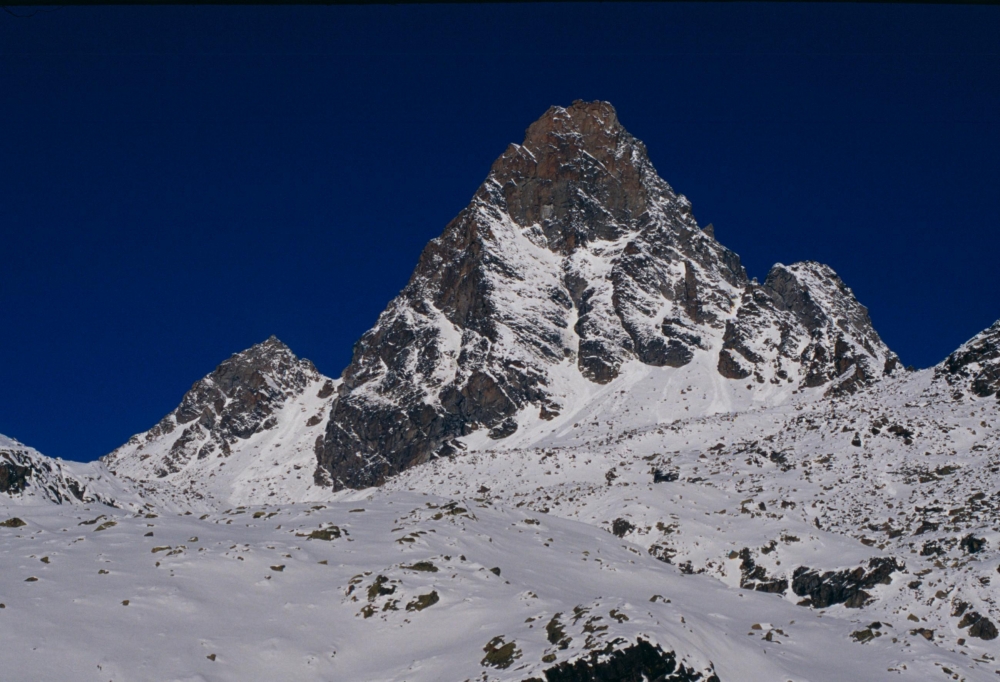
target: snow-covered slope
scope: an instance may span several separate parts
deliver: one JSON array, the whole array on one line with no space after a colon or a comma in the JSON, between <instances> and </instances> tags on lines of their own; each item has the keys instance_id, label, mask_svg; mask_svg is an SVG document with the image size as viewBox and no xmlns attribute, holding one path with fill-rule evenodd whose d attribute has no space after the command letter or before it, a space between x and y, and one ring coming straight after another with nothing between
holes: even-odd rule
<instances>
[{"instance_id":1,"label":"snow-covered slope","mask_svg":"<svg viewBox=\"0 0 1000 682\"><path fill-rule=\"evenodd\" d=\"M806 612L818 610L855 621L857 637L837 645L850 657L875 642L907 648L929 642L943 651L962 651L979 673L962 670L955 679L983 679L994 672L1000 614L992 585L1000 568L1000 432L1000 404L992 393L972 388L986 366L988 329L936 368L894 376L856 393L825 394L821 389L791 395L789 402L736 406L734 411L656 419L656 403L662 392L639 367L628 394L609 397L551 431L535 428L501 442L472 437L463 453L406 471L383 485L384 490L416 490L447 496L474 489L493 504L584 521L641 546L645 552L690 573L713 576L733 588L766 592ZM973 382L967 391L956 391L955 360L973 350L978 359L962 380ZM704 405L714 386L692 379L680 401Z\"/></svg>"},{"instance_id":2,"label":"snow-covered slope","mask_svg":"<svg viewBox=\"0 0 1000 682\"><path fill-rule=\"evenodd\" d=\"M709 576L686 574L639 551L639 546L585 523L483 501L394 492L379 492L325 505L248 507L200 515L126 514L114 511L46 506L14 509L25 526L0 528L0 569L6 580L0 599L0 664L5 680L73 679L99 682L133 680L304 680L427 681L629 680L774 682L943 679L942 666L968 679L982 679L986 665L885 624L874 629L886 634L865 645L852 642L852 633L870 629L867 614L836 609L820 614L769 594L731 589Z\"/></svg>"},{"instance_id":3,"label":"snow-covered slope","mask_svg":"<svg viewBox=\"0 0 1000 682\"><path fill-rule=\"evenodd\" d=\"M813 262L775 267L763 285L749 281L738 257L694 221L690 203L656 174L643 145L622 127L611 104L578 102L567 108L553 107L527 130L523 145L511 145L497 161L470 204L426 247L408 285L356 345L318 453L317 482L338 487L364 487L461 446L455 441L476 431L497 439L512 436L527 419L547 420L579 408L580 400L627 390L635 362L647 368L659 387L683 385L682 376L705 374L704 382L720 377L713 399L724 405L743 403L744 379L751 381L751 400L772 400L795 389L825 386L849 392L895 370L898 362L871 327L867 312L830 268Z\"/></svg>"},{"instance_id":4,"label":"snow-covered slope","mask_svg":"<svg viewBox=\"0 0 1000 682\"><path fill-rule=\"evenodd\" d=\"M173 500L179 507L206 509L250 503L283 503L328 499L331 491L315 486L313 479L316 457L314 450L317 439L323 433L338 382L321 375L309 361L297 358L282 342L273 337L231 357L206 377L195 383L177 408L148 431L134 436L123 446L101 459L122 480L133 482L145 494L161 501Z\"/></svg>"}]
</instances>

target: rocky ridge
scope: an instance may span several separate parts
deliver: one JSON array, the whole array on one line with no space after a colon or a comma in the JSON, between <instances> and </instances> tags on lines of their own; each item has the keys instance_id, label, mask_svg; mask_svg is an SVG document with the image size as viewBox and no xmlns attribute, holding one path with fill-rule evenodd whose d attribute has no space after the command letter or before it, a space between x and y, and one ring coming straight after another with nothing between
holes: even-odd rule
<instances>
[{"instance_id":1,"label":"rocky ridge","mask_svg":"<svg viewBox=\"0 0 1000 682\"><path fill-rule=\"evenodd\" d=\"M996 396L1000 401L1000 320L975 336L946 358L937 372L938 377L944 377L950 385L954 386L959 394L965 389L980 397Z\"/></svg>"},{"instance_id":2,"label":"rocky ridge","mask_svg":"<svg viewBox=\"0 0 1000 682\"><path fill-rule=\"evenodd\" d=\"M42 501L59 504L70 503L88 503L93 502L115 505L113 497L95 489L91 477L72 470L73 465L48 457L13 439L0 435L0 492L12 499L27 503Z\"/></svg>"},{"instance_id":3,"label":"rocky ridge","mask_svg":"<svg viewBox=\"0 0 1000 682\"><path fill-rule=\"evenodd\" d=\"M251 500L286 501L311 497L314 443L323 432L338 382L320 374L310 361L298 358L285 344L273 337L229 358L188 390L178 407L148 431L136 435L101 461L120 478L141 483L148 494L200 501L204 504L246 502Z\"/></svg>"}]
</instances>

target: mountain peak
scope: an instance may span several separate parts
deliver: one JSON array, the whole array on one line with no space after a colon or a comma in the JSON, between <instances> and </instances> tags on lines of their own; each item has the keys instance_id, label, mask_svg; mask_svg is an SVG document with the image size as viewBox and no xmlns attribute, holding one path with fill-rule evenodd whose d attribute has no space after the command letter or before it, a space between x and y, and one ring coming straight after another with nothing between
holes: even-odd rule
<instances>
[{"instance_id":1,"label":"mountain peak","mask_svg":"<svg viewBox=\"0 0 1000 682\"><path fill-rule=\"evenodd\" d=\"M602 387L634 371L657 373L655 380L670 383L669 373L683 368L687 377L714 371L735 382L719 384L717 400L706 399L706 410L754 398L778 400L795 389L851 380L850 388L870 382L889 370L894 357L870 329L867 313L831 269L814 262L777 267L764 285L750 284L738 257L697 225L688 202L656 174L643 144L624 129L610 103L578 101L568 107L552 107L528 128L522 144L511 144L494 165L470 204L426 247L407 286L356 345L317 454L316 481L351 487L374 485L404 469L465 446L462 439L479 430L498 440L561 417Z\"/></svg>"},{"instance_id":2,"label":"mountain peak","mask_svg":"<svg viewBox=\"0 0 1000 682\"><path fill-rule=\"evenodd\" d=\"M622 126L613 107L607 102L578 102L568 107L552 107L528 128L522 145L512 144L492 166L490 174L477 196L483 202L501 209L520 227L538 225L550 250L567 254L582 244L597 240L614 240L633 230L656 210L683 215L693 224L687 200L677 195L657 174L649 160L645 146Z\"/></svg>"},{"instance_id":3,"label":"mountain peak","mask_svg":"<svg viewBox=\"0 0 1000 682\"><path fill-rule=\"evenodd\" d=\"M291 349L274 335L271 335L265 340L254 345L243 351L237 353L232 357L240 357L244 358L262 356L285 355L294 355Z\"/></svg>"},{"instance_id":4,"label":"mountain peak","mask_svg":"<svg viewBox=\"0 0 1000 682\"><path fill-rule=\"evenodd\" d=\"M258 466L267 449L261 445L286 428L296 433L308 443L296 450L306 453L321 426L326 408L334 393L334 382L321 375L309 360L298 358L287 345L272 337L228 358L209 374L195 383L184 396L179 406L150 430L132 437L129 442L103 459L114 470L136 479L166 478L179 473L182 480L207 484L207 477L218 474L215 468L229 460L228 473L236 473L241 466Z\"/></svg>"},{"instance_id":5,"label":"mountain peak","mask_svg":"<svg viewBox=\"0 0 1000 682\"><path fill-rule=\"evenodd\" d=\"M302 385L305 375L314 375L316 371L310 360L299 359L289 347L272 335L268 339L234 355L224 361L211 373L195 386L192 390L202 383L209 382L231 398L237 389L255 392L261 389L267 384L280 386L286 389L291 385Z\"/></svg>"}]
</instances>

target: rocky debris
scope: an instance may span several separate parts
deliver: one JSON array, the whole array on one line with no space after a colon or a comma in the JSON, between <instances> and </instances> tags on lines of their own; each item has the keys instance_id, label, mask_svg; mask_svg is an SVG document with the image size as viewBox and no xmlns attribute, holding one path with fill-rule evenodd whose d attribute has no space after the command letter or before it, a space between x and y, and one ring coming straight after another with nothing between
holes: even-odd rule
<instances>
[{"instance_id":1,"label":"rocky debris","mask_svg":"<svg viewBox=\"0 0 1000 682\"><path fill-rule=\"evenodd\" d=\"M438 594L435 590L427 594L419 595L406 605L406 611L421 611L441 601Z\"/></svg>"},{"instance_id":2,"label":"rocky debris","mask_svg":"<svg viewBox=\"0 0 1000 682\"><path fill-rule=\"evenodd\" d=\"M0 523L0 527L15 528L22 527L28 524L18 517L12 517Z\"/></svg>"},{"instance_id":3,"label":"rocky debris","mask_svg":"<svg viewBox=\"0 0 1000 682\"><path fill-rule=\"evenodd\" d=\"M905 569L894 558L876 557L868 560L868 570L860 566L851 570L819 572L804 566L794 569L791 587L795 594L804 598L798 604L818 608L825 608L837 604L843 604L849 608L861 608L871 599L871 595L865 591L881 584L889 584L893 573Z\"/></svg>"},{"instance_id":4,"label":"rocky debris","mask_svg":"<svg viewBox=\"0 0 1000 682\"><path fill-rule=\"evenodd\" d=\"M985 640L992 640L998 638L998 631L996 625L987 617L982 615L975 610L965 613L958 625L959 629L969 628L968 634L972 637L979 638Z\"/></svg>"},{"instance_id":5,"label":"rocky debris","mask_svg":"<svg viewBox=\"0 0 1000 682\"><path fill-rule=\"evenodd\" d=\"M401 568L408 570L420 572L431 572L435 573L439 571L438 567L429 561L419 561L409 565L402 565Z\"/></svg>"},{"instance_id":6,"label":"rocky debris","mask_svg":"<svg viewBox=\"0 0 1000 682\"><path fill-rule=\"evenodd\" d=\"M613 521L612 526L612 533L617 537L622 538L631 531L635 530L635 526L627 520L622 518L618 518Z\"/></svg>"},{"instance_id":7,"label":"rocky debris","mask_svg":"<svg viewBox=\"0 0 1000 682\"><path fill-rule=\"evenodd\" d=\"M556 613L546 625L546 637L548 642L562 650L567 649L572 642L572 638L568 637L565 632L565 625L559 620L563 613Z\"/></svg>"},{"instance_id":8,"label":"rocky debris","mask_svg":"<svg viewBox=\"0 0 1000 682\"><path fill-rule=\"evenodd\" d=\"M490 430L488 434L490 438L497 440L509 437L517 431L517 424L515 420L511 418L508 418Z\"/></svg>"},{"instance_id":9,"label":"rocky debris","mask_svg":"<svg viewBox=\"0 0 1000 682\"><path fill-rule=\"evenodd\" d=\"M962 538L959 544L967 553L972 554L982 551L987 545L987 541L983 538L978 538L970 534Z\"/></svg>"},{"instance_id":10,"label":"rocky debris","mask_svg":"<svg viewBox=\"0 0 1000 682\"><path fill-rule=\"evenodd\" d=\"M858 643L865 644L883 635L882 628L883 624L879 621L875 621L865 628L851 633L851 638Z\"/></svg>"},{"instance_id":11,"label":"rocky debris","mask_svg":"<svg viewBox=\"0 0 1000 682\"><path fill-rule=\"evenodd\" d=\"M989 397L995 395L1000 399L1000 337L1000 320L975 336L950 355L945 360L937 369L937 375L944 378L953 387L966 389L980 397Z\"/></svg>"},{"instance_id":12,"label":"rocky debris","mask_svg":"<svg viewBox=\"0 0 1000 682\"><path fill-rule=\"evenodd\" d=\"M675 471L671 471L665 472L660 469L654 469L652 473L654 483L669 482L677 481L679 478L679 473Z\"/></svg>"},{"instance_id":13,"label":"rocky debris","mask_svg":"<svg viewBox=\"0 0 1000 682\"><path fill-rule=\"evenodd\" d=\"M639 682L646 680L661 682L719 682L719 678L712 672L701 673L679 663L674 652L666 652L658 645L654 645L639 637L634 644L623 647L610 644L602 651L593 651L587 656L561 663L544 670L544 680L534 677L524 682Z\"/></svg>"},{"instance_id":14,"label":"rocky debris","mask_svg":"<svg viewBox=\"0 0 1000 682\"><path fill-rule=\"evenodd\" d=\"M396 587L390 583L397 582L392 580L383 575L378 575L369 588L367 592L368 600L373 601L379 597L391 595L395 593Z\"/></svg>"},{"instance_id":15,"label":"rocky debris","mask_svg":"<svg viewBox=\"0 0 1000 682\"><path fill-rule=\"evenodd\" d=\"M749 548L743 548L738 555L741 560L740 568L741 572L740 587L768 593L785 593L789 585L787 578L772 578L768 577L766 570L763 566L757 565Z\"/></svg>"},{"instance_id":16,"label":"rocky debris","mask_svg":"<svg viewBox=\"0 0 1000 682\"><path fill-rule=\"evenodd\" d=\"M672 564L674 561L674 557L677 556L677 550L665 543L654 542L647 551L651 557L666 564Z\"/></svg>"},{"instance_id":17,"label":"rocky debris","mask_svg":"<svg viewBox=\"0 0 1000 682\"><path fill-rule=\"evenodd\" d=\"M506 669L517 659L521 657L522 653L516 646L516 641L505 642L504 636L496 636L484 646L483 650L486 654L480 664L484 667L491 667L501 669Z\"/></svg>"},{"instance_id":18,"label":"rocky debris","mask_svg":"<svg viewBox=\"0 0 1000 682\"><path fill-rule=\"evenodd\" d=\"M345 536L347 531L342 531L338 526L330 525L331 526L310 531L309 533L296 533L296 537L305 537L309 540L317 540L330 541L341 538L342 532Z\"/></svg>"}]
</instances>

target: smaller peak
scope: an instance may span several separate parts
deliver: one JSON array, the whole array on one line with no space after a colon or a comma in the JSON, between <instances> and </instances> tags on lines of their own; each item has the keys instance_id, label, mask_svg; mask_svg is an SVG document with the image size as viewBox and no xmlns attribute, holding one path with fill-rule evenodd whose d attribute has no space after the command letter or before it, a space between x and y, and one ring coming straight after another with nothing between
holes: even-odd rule
<instances>
[{"instance_id":1,"label":"smaller peak","mask_svg":"<svg viewBox=\"0 0 1000 682\"><path fill-rule=\"evenodd\" d=\"M978 336L995 336L1000 337L1000 320L998 320L989 327L981 332Z\"/></svg>"},{"instance_id":2,"label":"smaller peak","mask_svg":"<svg viewBox=\"0 0 1000 682\"><path fill-rule=\"evenodd\" d=\"M792 311L803 320L810 329L817 328L830 312L823 307L834 300L850 305L857 305L850 291L830 267L816 261L801 261L786 265L778 262L768 272L763 285L771 294L772 299L784 309ZM818 300L825 301L821 305Z\"/></svg>"},{"instance_id":3,"label":"smaller peak","mask_svg":"<svg viewBox=\"0 0 1000 682\"><path fill-rule=\"evenodd\" d=\"M804 260L802 261L797 261L787 265L782 263L777 263L772 267L775 268L784 269L794 271L807 271L832 270L829 266L814 260Z\"/></svg>"},{"instance_id":4,"label":"smaller peak","mask_svg":"<svg viewBox=\"0 0 1000 682\"><path fill-rule=\"evenodd\" d=\"M938 367L938 373L944 372L949 376L948 383L955 385L966 379L969 388L977 395L984 398L996 395L1000 401L1000 319L991 326L977 334L949 355Z\"/></svg>"},{"instance_id":5,"label":"smaller peak","mask_svg":"<svg viewBox=\"0 0 1000 682\"><path fill-rule=\"evenodd\" d=\"M291 349L274 335L270 335L267 339L252 346L240 352L234 354L234 357L244 358L253 356L268 355L291 353Z\"/></svg>"},{"instance_id":6,"label":"smaller peak","mask_svg":"<svg viewBox=\"0 0 1000 682\"><path fill-rule=\"evenodd\" d=\"M300 358L285 344L273 335L267 339L233 355L222 363L208 376L218 381L221 377L235 374L240 375L247 373L260 373L270 375L277 371L279 372L286 368L298 365L304 365L313 370L311 362Z\"/></svg>"},{"instance_id":7,"label":"smaller peak","mask_svg":"<svg viewBox=\"0 0 1000 682\"><path fill-rule=\"evenodd\" d=\"M952 354L953 356L969 349L982 347L986 344L1000 348L1000 319L988 327L975 335L963 344Z\"/></svg>"}]
</instances>

